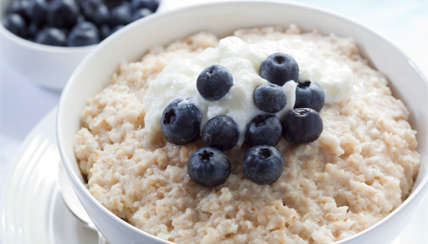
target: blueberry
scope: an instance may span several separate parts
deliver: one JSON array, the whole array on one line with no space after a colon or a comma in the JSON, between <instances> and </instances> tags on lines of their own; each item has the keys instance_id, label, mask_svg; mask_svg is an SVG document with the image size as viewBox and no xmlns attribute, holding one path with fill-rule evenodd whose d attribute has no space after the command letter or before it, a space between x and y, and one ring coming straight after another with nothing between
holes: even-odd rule
<instances>
[{"instance_id":1,"label":"blueberry","mask_svg":"<svg viewBox=\"0 0 428 244\"><path fill-rule=\"evenodd\" d=\"M135 11L142 8L146 8L154 12L157 10L159 4L158 1L154 0L132 0L131 3L132 10Z\"/></svg>"},{"instance_id":2,"label":"blueberry","mask_svg":"<svg viewBox=\"0 0 428 244\"><path fill-rule=\"evenodd\" d=\"M272 146L264 145L258 145L250 148L246 153L243 160L243 166L244 172L248 177L252 181L260 185L269 185L278 180L281 175L282 175L284 166L284 159L282 153L276 148Z\"/></svg>"},{"instance_id":3,"label":"blueberry","mask_svg":"<svg viewBox=\"0 0 428 244\"><path fill-rule=\"evenodd\" d=\"M99 26L100 26L107 23L109 19L109 11L106 5L100 0L87 0L82 3L82 10L83 14L87 20Z\"/></svg>"},{"instance_id":4,"label":"blueberry","mask_svg":"<svg viewBox=\"0 0 428 244\"><path fill-rule=\"evenodd\" d=\"M86 0L74 0L77 5L80 6L81 6L81 4ZM48 1L52 1L54 0L50 0ZM101 1L102 0L100 0L100 1Z\"/></svg>"},{"instance_id":5,"label":"blueberry","mask_svg":"<svg viewBox=\"0 0 428 244\"><path fill-rule=\"evenodd\" d=\"M31 22L35 23L39 25L43 24L45 22L48 6L45 0L31 0L28 4L26 8L26 13Z\"/></svg>"},{"instance_id":6,"label":"blueberry","mask_svg":"<svg viewBox=\"0 0 428 244\"><path fill-rule=\"evenodd\" d=\"M80 23L86 21L84 16L83 15L79 15L77 18L76 23Z\"/></svg>"},{"instance_id":7,"label":"blueberry","mask_svg":"<svg viewBox=\"0 0 428 244\"><path fill-rule=\"evenodd\" d=\"M296 90L296 101L294 107L295 108L311 108L318 112L322 109L325 100L325 96L324 92L322 88L318 83L309 81L302 82L304 83L299 82L297 87Z\"/></svg>"},{"instance_id":8,"label":"blueberry","mask_svg":"<svg viewBox=\"0 0 428 244\"><path fill-rule=\"evenodd\" d=\"M109 36L111 31L110 27L107 25L105 24L101 26L100 29L101 39L103 40Z\"/></svg>"},{"instance_id":9,"label":"blueberry","mask_svg":"<svg viewBox=\"0 0 428 244\"><path fill-rule=\"evenodd\" d=\"M125 25L129 24L132 20L132 14L131 9L129 4L125 3L115 7L111 10L110 24L113 26L121 25Z\"/></svg>"},{"instance_id":10,"label":"blueberry","mask_svg":"<svg viewBox=\"0 0 428 244\"><path fill-rule=\"evenodd\" d=\"M110 32L109 35L111 35L119 30L125 26L123 25L120 25L113 27Z\"/></svg>"},{"instance_id":11,"label":"blueberry","mask_svg":"<svg viewBox=\"0 0 428 244\"><path fill-rule=\"evenodd\" d=\"M66 42L66 37L64 33L60 30L56 28L51 27L47 27L38 33L35 39L35 42L42 44L56 46L65 46Z\"/></svg>"},{"instance_id":12,"label":"blueberry","mask_svg":"<svg viewBox=\"0 0 428 244\"><path fill-rule=\"evenodd\" d=\"M14 13L19 14L25 21L27 17L26 13L26 9L30 1L28 0L13 0L9 5L7 11L7 13Z\"/></svg>"},{"instance_id":13,"label":"blueberry","mask_svg":"<svg viewBox=\"0 0 428 244\"><path fill-rule=\"evenodd\" d=\"M141 8L143 9L139 9L135 11L133 15L133 20L131 21L135 21L137 20L145 17L153 13L151 10L146 8Z\"/></svg>"},{"instance_id":14,"label":"blueberry","mask_svg":"<svg viewBox=\"0 0 428 244\"><path fill-rule=\"evenodd\" d=\"M51 4L48 9L47 17L49 25L56 27L60 27L71 28L77 23L78 15L79 17L80 11L78 6L74 0L54 0Z\"/></svg>"},{"instance_id":15,"label":"blueberry","mask_svg":"<svg viewBox=\"0 0 428 244\"><path fill-rule=\"evenodd\" d=\"M104 1L106 5L110 10L115 7L118 6L123 3L123 0L104 0Z\"/></svg>"},{"instance_id":16,"label":"blueberry","mask_svg":"<svg viewBox=\"0 0 428 244\"><path fill-rule=\"evenodd\" d=\"M291 143L298 144L308 143L314 141L319 138L322 132L323 128L323 123L319 113L314 110L310 108L296 108L298 109L293 109L285 114L282 120L283 135L286 141Z\"/></svg>"},{"instance_id":17,"label":"blueberry","mask_svg":"<svg viewBox=\"0 0 428 244\"><path fill-rule=\"evenodd\" d=\"M39 26L35 23L30 23L30 25L28 27L28 36L26 36L30 39L34 39L38 33L39 31Z\"/></svg>"},{"instance_id":18,"label":"blueberry","mask_svg":"<svg viewBox=\"0 0 428 244\"><path fill-rule=\"evenodd\" d=\"M260 70L260 76L265 79L272 83L274 83L280 86L284 85L287 82L291 80L297 82L299 74L299 68L297 63L294 58L289 55L281 53L274 53L269 56L261 63Z\"/></svg>"},{"instance_id":19,"label":"blueberry","mask_svg":"<svg viewBox=\"0 0 428 244\"><path fill-rule=\"evenodd\" d=\"M190 100L186 99L176 99L167 106L163 112L161 119L161 130L166 139L170 142L177 145L182 145L187 144L195 140L199 137L200 126L202 115L198 109Z\"/></svg>"},{"instance_id":20,"label":"blueberry","mask_svg":"<svg viewBox=\"0 0 428 244\"><path fill-rule=\"evenodd\" d=\"M70 29L66 28L59 28L64 34L64 35L68 36L69 32L70 34Z\"/></svg>"},{"instance_id":21,"label":"blueberry","mask_svg":"<svg viewBox=\"0 0 428 244\"><path fill-rule=\"evenodd\" d=\"M2 22L3 26L8 30L14 34L21 37L25 37L27 32L26 31L26 25L24 19L18 14L9 14L7 15L6 15Z\"/></svg>"},{"instance_id":22,"label":"blueberry","mask_svg":"<svg viewBox=\"0 0 428 244\"><path fill-rule=\"evenodd\" d=\"M81 22L76 25L71 31L67 39L67 46L75 47L80 46L84 46L91 45L99 43L100 39L99 38L99 32L96 26L93 24L89 22Z\"/></svg>"},{"instance_id":23,"label":"blueberry","mask_svg":"<svg viewBox=\"0 0 428 244\"><path fill-rule=\"evenodd\" d=\"M193 153L188 162L187 166L187 170L190 177L194 182L202 186L211 188L223 184L227 179L231 172L231 165L226 155L221 151L215 148L211 147L205 147L200 149Z\"/></svg>"},{"instance_id":24,"label":"blueberry","mask_svg":"<svg viewBox=\"0 0 428 244\"><path fill-rule=\"evenodd\" d=\"M206 122L202 129L201 136L204 143L208 146L216 147L221 150L227 150L233 148L236 144L239 138L239 129L237 124L230 116L221 115L213 118Z\"/></svg>"},{"instance_id":25,"label":"blueberry","mask_svg":"<svg viewBox=\"0 0 428 244\"><path fill-rule=\"evenodd\" d=\"M275 146L279 141L282 135L282 128L280 120L276 116L272 115L265 114L263 115L259 115L254 118L247 127L245 135L245 142L250 146L262 145L266 145Z\"/></svg>"},{"instance_id":26,"label":"blueberry","mask_svg":"<svg viewBox=\"0 0 428 244\"><path fill-rule=\"evenodd\" d=\"M197 79L197 88L202 97L209 101L213 101L221 99L225 94L229 91L233 84L233 79L232 75L228 69L223 66L219 65L213 65L208 67L202 71L199 75Z\"/></svg>"},{"instance_id":27,"label":"blueberry","mask_svg":"<svg viewBox=\"0 0 428 244\"><path fill-rule=\"evenodd\" d=\"M256 106L261 110L270 113L274 113L278 112L284 108L287 102L287 98L285 92L281 86L271 83L266 83L258 86L255 90L253 94L253 99Z\"/></svg>"}]
</instances>

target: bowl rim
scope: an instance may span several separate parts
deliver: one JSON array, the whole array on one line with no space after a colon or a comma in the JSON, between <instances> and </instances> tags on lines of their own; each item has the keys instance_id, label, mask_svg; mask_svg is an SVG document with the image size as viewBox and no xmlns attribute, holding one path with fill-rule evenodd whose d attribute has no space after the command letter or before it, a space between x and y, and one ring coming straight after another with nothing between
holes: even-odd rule
<instances>
[{"instance_id":1,"label":"bowl rim","mask_svg":"<svg viewBox=\"0 0 428 244\"><path fill-rule=\"evenodd\" d=\"M232 1L220 2L201 3L163 12L143 19L135 23L130 24L118 31L119 34L112 37L101 43L96 48L106 46L120 38L122 34L133 30L133 25L153 22L163 18L166 15L172 15L181 14L192 10L209 8L214 5L222 5L225 9L230 5L269 4L273 7L279 5L287 5L291 7L296 7L313 11L332 16L353 25L357 26L373 36L380 39L386 44L391 46L399 54L408 60L424 82L426 90L428 87L428 81L422 72L412 60L388 38L363 24L357 20L337 12L321 7L309 4L291 1L263 0L249 0L243 1L236 0ZM63 142L60 136L62 134L61 119L63 112L62 107L64 102L68 97L69 91L78 73L85 68L86 64L98 54L96 50L87 55L75 70L69 79L64 89L59 102L56 127L56 134L59 151L63 164L68 174L72 179L74 183L84 195L94 205L106 215L115 220L117 224L158 242L172 244L173 242L167 241L144 231L119 218L111 212L93 197L83 183L75 175L69 165L68 161L63 152ZM428 189L428 173L411 192L410 194L399 206L386 216L371 226L345 239L333 243L340 244L356 239L377 228L402 211L406 206L415 201L416 196L427 193Z\"/></svg>"}]
</instances>

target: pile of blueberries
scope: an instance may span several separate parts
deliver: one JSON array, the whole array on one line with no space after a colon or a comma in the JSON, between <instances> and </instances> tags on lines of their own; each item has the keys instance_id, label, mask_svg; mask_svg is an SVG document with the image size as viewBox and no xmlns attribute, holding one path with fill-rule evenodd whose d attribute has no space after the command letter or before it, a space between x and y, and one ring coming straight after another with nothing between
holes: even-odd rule
<instances>
[{"instance_id":1,"label":"pile of blueberries","mask_svg":"<svg viewBox=\"0 0 428 244\"><path fill-rule=\"evenodd\" d=\"M69 46L71 47L93 45L98 43L127 24L151 14L157 10L159 4L158 0L48 0L12 0L2 21L3 26L15 35L37 43L55 46Z\"/></svg>"},{"instance_id":2,"label":"pile of blueberries","mask_svg":"<svg viewBox=\"0 0 428 244\"><path fill-rule=\"evenodd\" d=\"M309 81L298 83L296 90L296 99L294 108L283 116L280 120L275 114L283 109L287 103L287 96L282 87L286 82L298 82L299 68L297 62L289 55L281 53L273 53L262 62L259 75L270 82L258 86L253 93L253 99L256 106L265 113L258 115L246 126L245 141L250 147L243 158L243 169L249 179L260 185L271 184L277 180L282 175L284 164L284 158L281 152L275 147L282 136L289 142L295 144L302 144L311 142L318 139L323 129L323 124L319 112L324 104L324 91L318 83ZM215 187L225 182L231 172L231 165L227 156L223 151L233 148L239 140L239 129L237 124L231 117L224 115L216 116L205 123L200 133L200 127L202 115L189 98L173 100L164 110L161 119L161 130L166 139L173 144L182 145L189 143L200 137L207 146L200 149L193 153L188 162L187 168L189 176L195 183L207 187ZM201 72L197 79L197 90L203 98L209 101L220 100L229 91L233 84L233 77L228 69L220 65L212 65Z\"/></svg>"}]
</instances>

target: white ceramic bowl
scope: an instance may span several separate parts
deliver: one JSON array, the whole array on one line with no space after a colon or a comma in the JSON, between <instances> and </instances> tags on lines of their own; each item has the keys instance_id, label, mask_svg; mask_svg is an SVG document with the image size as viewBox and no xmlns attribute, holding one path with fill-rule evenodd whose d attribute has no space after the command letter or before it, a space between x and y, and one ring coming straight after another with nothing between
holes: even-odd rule
<instances>
[{"instance_id":1,"label":"white ceramic bowl","mask_svg":"<svg viewBox=\"0 0 428 244\"><path fill-rule=\"evenodd\" d=\"M59 47L44 45L32 42L19 37L10 32L0 24L1 57L4 63L6 63L16 72L24 76L27 80L48 88L59 91L63 89L73 71L79 63L89 52L95 48L95 45L83 47ZM2 20L6 10L11 0L0 1L0 19Z\"/></svg>"},{"instance_id":2,"label":"white ceramic bowl","mask_svg":"<svg viewBox=\"0 0 428 244\"><path fill-rule=\"evenodd\" d=\"M230 35L234 29L249 27L277 25L287 25L292 22L297 24L305 30L319 29L324 34L335 33L340 36L353 37L358 44L363 55L379 70L388 76L395 97L401 98L410 111L410 122L417 131L418 150L422 157L421 168L413 191L409 198L391 214L373 226L354 236L338 242L342 244L353 244L362 243L369 244L390 243L404 228L419 205L428 188L428 153L427 149L428 125L428 85L426 80L410 59L385 38L352 20L329 11L306 5L293 3L255 2L226 2L190 7L149 17L142 21L134 23L119 31L116 35L102 43L80 64L71 77L61 97L59 108L57 126L57 138L61 156L69 178L78 197L91 218L99 229L111 243L169 243L136 228L114 215L95 200L84 185L78 167L73 148L73 139L80 127L81 114L88 98L92 97L108 84L111 76L122 59L128 62L138 60L147 48L155 44L166 44L178 38L184 37L201 30L209 30L220 36Z\"/></svg>"},{"instance_id":3,"label":"white ceramic bowl","mask_svg":"<svg viewBox=\"0 0 428 244\"><path fill-rule=\"evenodd\" d=\"M29 41L19 37L10 32L0 24L1 57L4 63L7 63L10 67L23 76L28 80L37 84L54 90L61 91L64 87L73 71L85 56L97 46L95 45L80 47L59 47L44 45ZM0 3L0 19L1 21L11 0L2 0Z\"/></svg>"}]
</instances>

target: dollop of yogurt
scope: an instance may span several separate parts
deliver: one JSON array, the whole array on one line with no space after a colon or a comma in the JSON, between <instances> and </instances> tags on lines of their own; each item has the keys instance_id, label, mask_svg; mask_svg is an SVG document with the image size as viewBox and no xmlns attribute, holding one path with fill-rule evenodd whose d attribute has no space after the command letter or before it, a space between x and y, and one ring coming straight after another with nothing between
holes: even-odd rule
<instances>
[{"instance_id":1,"label":"dollop of yogurt","mask_svg":"<svg viewBox=\"0 0 428 244\"><path fill-rule=\"evenodd\" d=\"M253 93L256 87L268 81L259 76L260 65L271 53L280 52L291 55L297 62L299 66L299 83L309 80L317 82L324 88L326 104L339 102L347 96L352 89L352 80L353 74L350 68L345 65L334 60L325 58L315 44L295 38L276 41L265 41L252 44L246 43L239 38L234 36L221 39L217 48L207 48L194 58L185 58L176 60L168 64L155 79L149 85L147 93L144 99L144 105L146 109L145 122L146 129L153 133L160 131L160 119L165 108L172 101L179 98L189 98L201 112L202 116L201 127L210 119L219 115L227 115L233 118L239 126L240 136L237 147L243 145L246 126L255 116L266 113L256 107L253 100ZM221 99L217 101L207 101L198 92L196 86L197 77L205 68L214 64L219 64L229 69L233 77L233 85L228 93ZM284 84L283 88L287 97L287 105L276 114L279 118L294 107L297 82L289 81Z\"/></svg>"}]
</instances>

